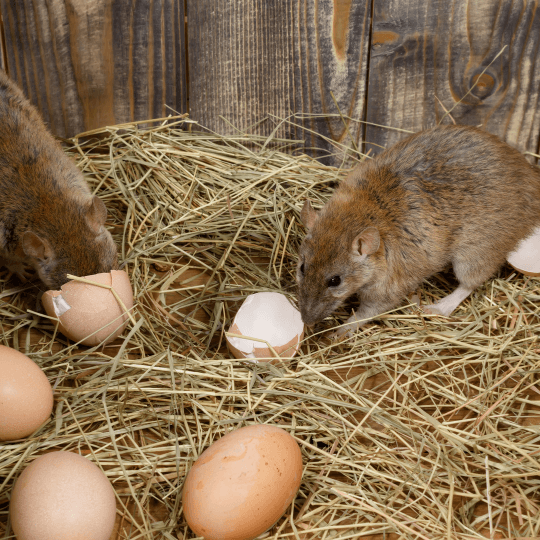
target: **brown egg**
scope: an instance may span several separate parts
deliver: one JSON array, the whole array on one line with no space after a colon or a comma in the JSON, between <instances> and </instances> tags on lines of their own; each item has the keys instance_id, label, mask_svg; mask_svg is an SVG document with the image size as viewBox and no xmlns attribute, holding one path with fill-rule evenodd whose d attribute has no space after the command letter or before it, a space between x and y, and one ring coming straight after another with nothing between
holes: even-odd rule
<instances>
[{"instance_id":1,"label":"brown egg","mask_svg":"<svg viewBox=\"0 0 540 540\"><path fill-rule=\"evenodd\" d=\"M109 540L114 527L116 512L115 494L109 481L103 472L94 464L78 454L70 452L52 452L40 456L25 469L15 483L11 496L10 507L11 524L18 540Z\"/></svg>"},{"instance_id":2,"label":"brown egg","mask_svg":"<svg viewBox=\"0 0 540 540\"><path fill-rule=\"evenodd\" d=\"M14 440L26 437L30 435L49 419L53 406L53 391L47 378L38 365L25 355L11 348L0 345L0 441Z\"/></svg>"},{"instance_id":3,"label":"brown egg","mask_svg":"<svg viewBox=\"0 0 540 540\"><path fill-rule=\"evenodd\" d=\"M525 275L534 276L540 276L540 227L535 230L533 234L521 242L513 252L509 255L507 259L511 266Z\"/></svg>"},{"instance_id":4,"label":"brown egg","mask_svg":"<svg viewBox=\"0 0 540 540\"><path fill-rule=\"evenodd\" d=\"M113 288L125 306L119 303L110 289L73 280L63 285L60 291L48 291L43 294L42 303L48 315L59 319L59 330L67 337L74 341L90 346L108 343L120 335L126 326L129 317L125 310L130 310L133 306L133 293L127 272L114 270L109 273L103 273L84 277L84 279L108 286Z\"/></svg>"},{"instance_id":5,"label":"brown egg","mask_svg":"<svg viewBox=\"0 0 540 540\"><path fill-rule=\"evenodd\" d=\"M227 345L232 354L239 359L249 359L256 362L263 358L267 361L271 361L275 356L266 343L270 344L277 355L283 358L292 358L298 350L304 333L304 326L300 313L289 301L286 296L279 293L269 292L262 292L248 296L240 307L229 330L227 338ZM237 336L245 336L264 341L257 341L243 338Z\"/></svg>"},{"instance_id":6,"label":"brown egg","mask_svg":"<svg viewBox=\"0 0 540 540\"><path fill-rule=\"evenodd\" d=\"M300 448L292 436L283 429L268 425L251 425L229 433L214 443L200 455L188 473L184 486L183 497L183 509L186 520L193 531L207 540L252 540L270 528L282 517L300 487L302 472L302 458Z\"/></svg>"}]
</instances>

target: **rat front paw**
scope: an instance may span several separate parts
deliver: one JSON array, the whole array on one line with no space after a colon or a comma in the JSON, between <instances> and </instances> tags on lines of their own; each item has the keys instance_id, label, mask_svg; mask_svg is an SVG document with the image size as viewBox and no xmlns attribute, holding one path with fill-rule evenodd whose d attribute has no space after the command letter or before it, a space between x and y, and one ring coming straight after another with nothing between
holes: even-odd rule
<instances>
[{"instance_id":1,"label":"rat front paw","mask_svg":"<svg viewBox=\"0 0 540 540\"><path fill-rule=\"evenodd\" d=\"M338 340L342 338L348 338L352 337L355 332L364 324L364 321L360 322L353 316L348 319L348 322L341 326L330 335L330 338L334 340Z\"/></svg>"},{"instance_id":2,"label":"rat front paw","mask_svg":"<svg viewBox=\"0 0 540 540\"><path fill-rule=\"evenodd\" d=\"M11 273L15 274L25 283L31 279L33 275L32 268L28 266L23 263L12 263L10 264L5 264L5 265Z\"/></svg>"},{"instance_id":3,"label":"rat front paw","mask_svg":"<svg viewBox=\"0 0 540 540\"><path fill-rule=\"evenodd\" d=\"M334 341L339 341L343 339L351 337L353 332L351 332L351 330L346 327L340 327L335 331L330 334L330 339Z\"/></svg>"}]
</instances>

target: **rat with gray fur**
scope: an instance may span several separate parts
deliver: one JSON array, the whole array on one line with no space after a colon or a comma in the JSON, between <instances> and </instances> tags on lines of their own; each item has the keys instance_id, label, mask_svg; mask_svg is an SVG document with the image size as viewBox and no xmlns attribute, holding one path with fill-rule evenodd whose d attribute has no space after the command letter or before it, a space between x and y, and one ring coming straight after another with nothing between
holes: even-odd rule
<instances>
[{"instance_id":1,"label":"rat with gray fur","mask_svg":"<svg viewBox=\"0 0 540 540\"><path fill-rule=\"evenodd\" d=\"M20 88L0 69L0 265L5 266L25 280L29 277L28 266L35 270L43 283L50 289L56 289L68 281L67 274L82 276L109 271L117 266L117 248L110 234L104 227L107 214L106 206L97 196L93 196L81 172L67 156L44 124L38 112L25 97Z\"/></svg>"},{"instance_id":2,"label":"rat with gray fur","mask_svg":"<svg viewBox=\"0 0 540 540\"><path fill-rule=\"evenodd\" d=\"M300 215L309 232L300 247L297 274L301 315L306 325L313 325L328 316L350 296L357 292L361 305L335 335L354 331L369 320L398 306L406 294L414 290L427 278L451 265L459 283L456 290L438 302L423 309L427 312L448 316L470 293L495 273L522 239L530 235L540 223L540 170L529 163L521 153L495 136L474 127L449 125L435 127L410 136L371 160L360 163L338 187L321 211L315 211L307 200Z\"/></svg>"}]
</instances>

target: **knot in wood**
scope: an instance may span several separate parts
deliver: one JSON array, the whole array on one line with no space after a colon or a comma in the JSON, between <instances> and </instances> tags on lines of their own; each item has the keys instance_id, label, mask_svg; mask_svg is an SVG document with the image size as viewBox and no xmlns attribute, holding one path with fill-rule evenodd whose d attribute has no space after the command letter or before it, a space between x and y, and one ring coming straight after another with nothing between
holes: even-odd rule
<instances>
[{"instance_id":1,"label":"knot in wood","mask_svg":"<svg viewBox=\"0 0 540 540\"><path fill-rule=\"evenodd\" d=\"M477 72L471 77L470 82L471 94L480 99L483 100L485 99L493 93L496 86L496 77L488 72L483 72Z\"/></svg>"}]
</instances>

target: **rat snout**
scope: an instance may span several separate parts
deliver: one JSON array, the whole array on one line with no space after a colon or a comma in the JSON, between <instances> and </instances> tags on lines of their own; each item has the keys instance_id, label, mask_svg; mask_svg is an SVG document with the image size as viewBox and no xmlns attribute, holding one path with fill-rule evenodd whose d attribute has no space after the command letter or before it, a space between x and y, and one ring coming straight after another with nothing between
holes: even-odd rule
<instances>
[{"instance_id":1,"label":"rat snout","mask_svg":"<svg viewBox=\"0 0 540 540\"><path fill-rule=\"evenodd\" d=\"M309 301L306 301L300 297L299 300L299 306L302 320L304 324L310 327L316 324L322 319L314 308Z\"/></svg>"},{"instance_id":2,"label":"rat snout","mask_svg":"<svg viewBox=\"0 0 540 540\"><path fill-rule=\"evenodd\" d=\"M309 319L303 313L302 316L302 320L305 325L311 328L312 327L316 324L317 321Z\"/></svg>"},{"instance_id":3,"label":"rat snout","mask_svg":"<svg viewBox=\"0 0 540 540\"><path fill-rule=\"evenodd\" d=\"M319 319L315 317L311 314L305 310L301 310L301 316L303 323L309 327L310 327L314 326L318 321L319 323Z\"/></svg>"}]
</instances>

